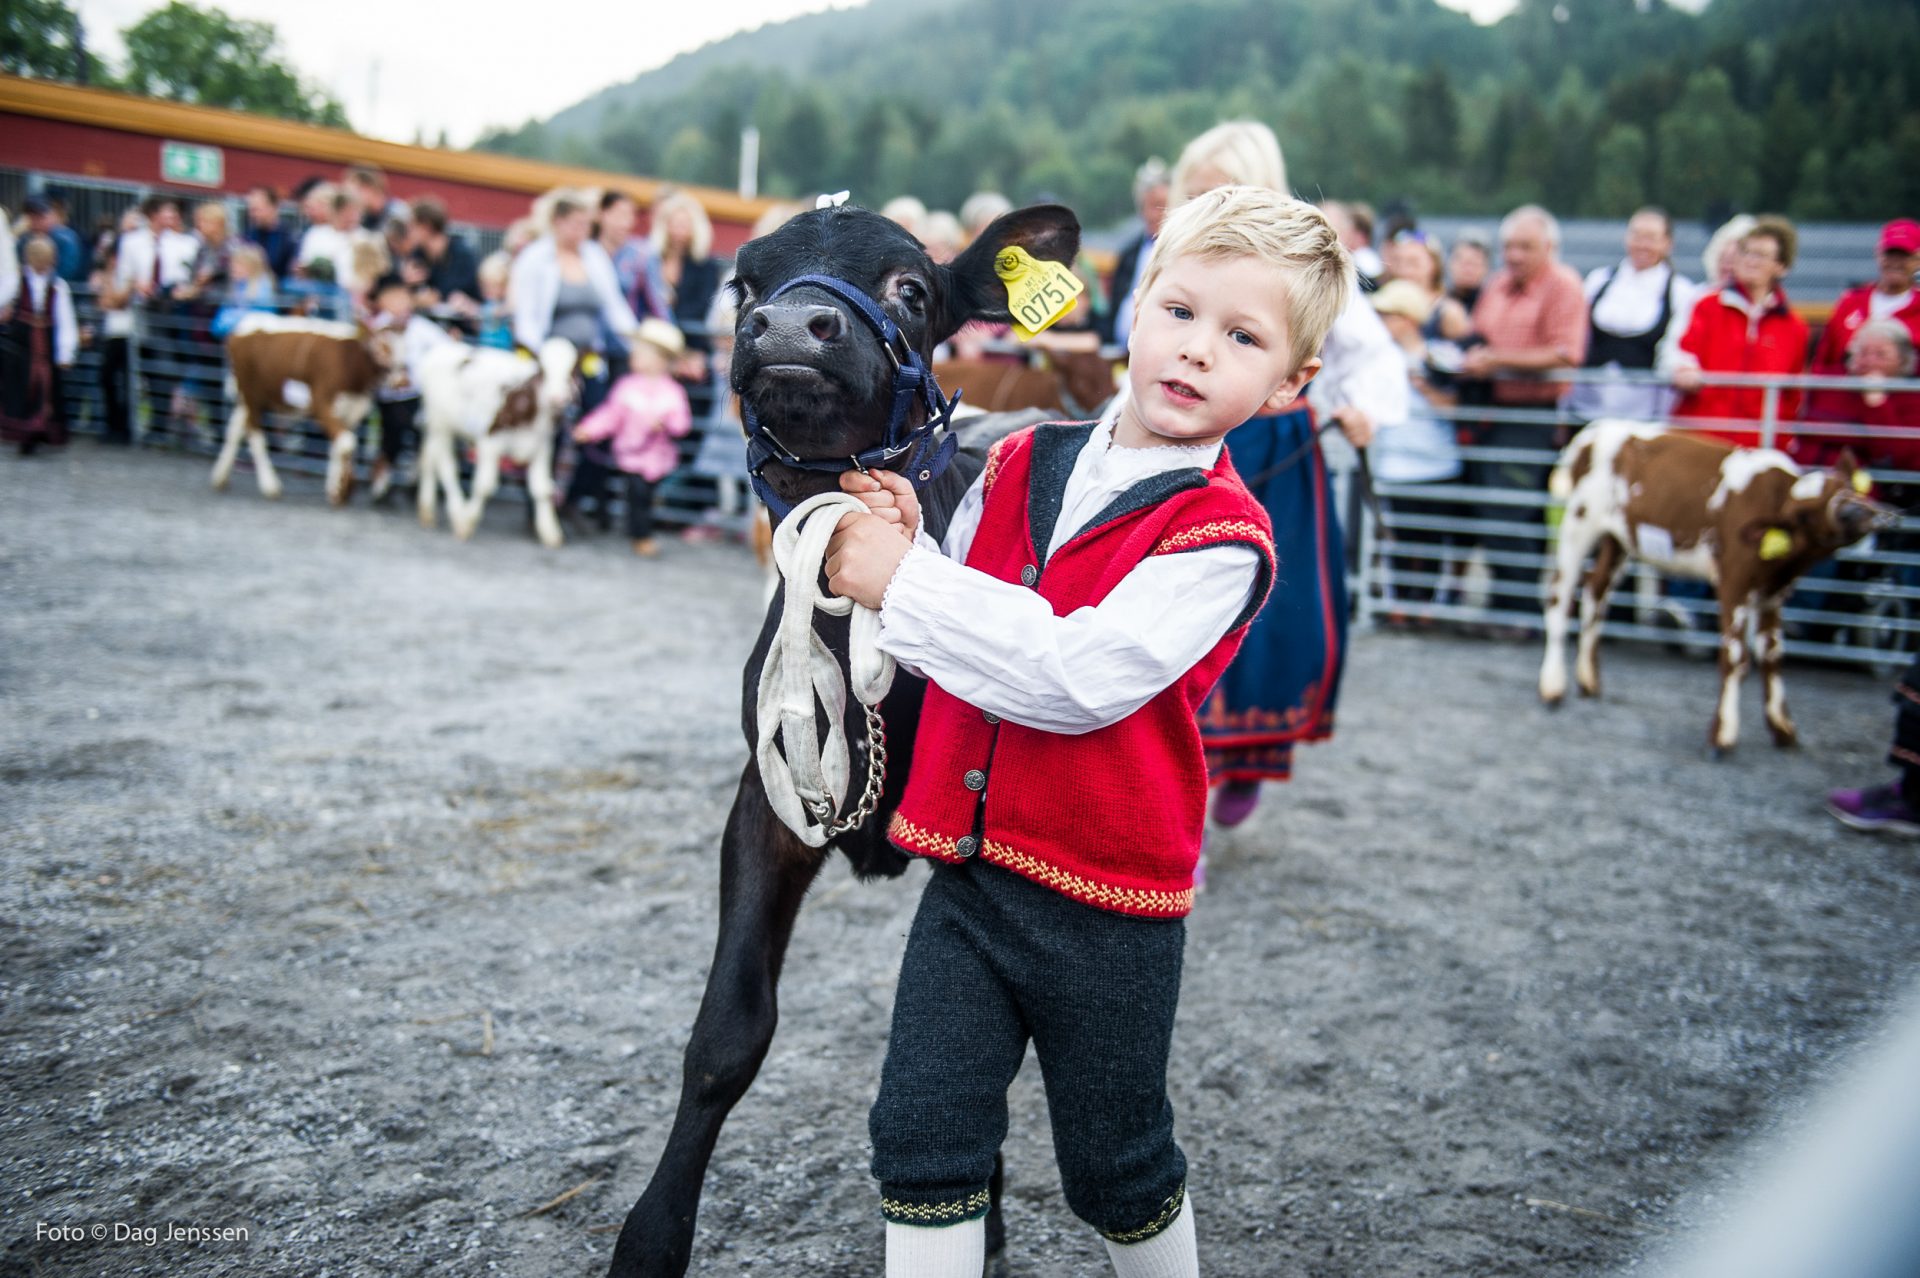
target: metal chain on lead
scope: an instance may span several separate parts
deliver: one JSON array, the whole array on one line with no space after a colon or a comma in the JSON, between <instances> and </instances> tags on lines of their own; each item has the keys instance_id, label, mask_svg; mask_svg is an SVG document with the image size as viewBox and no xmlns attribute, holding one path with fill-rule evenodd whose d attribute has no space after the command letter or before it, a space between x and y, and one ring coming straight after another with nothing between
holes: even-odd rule
<instances>
[{"instance_id":1,"label":"metal chain on lead","mask_svg":"<svg viewBox=\"0 0 1920 1278\"><path fill-rule=\"evenodd\" d=\"M884 787L887 765L887 751L884 721L877 705L864 705L869 755L865 788L857 805L846 817L828 826L828 838L836 837L860 826L877 810ZM831 815L830 811L816 813L823 822Z\"/></svg>"}]
</instances>

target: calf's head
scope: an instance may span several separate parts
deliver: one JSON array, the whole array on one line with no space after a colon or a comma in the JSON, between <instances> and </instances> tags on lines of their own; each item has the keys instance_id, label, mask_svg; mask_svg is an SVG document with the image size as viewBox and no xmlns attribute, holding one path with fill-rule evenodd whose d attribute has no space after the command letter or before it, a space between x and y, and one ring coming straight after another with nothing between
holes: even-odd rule
<instances>
[{"instance_id":1,"label":"calf's head","mask_svg":"<svg viewBox=\"0 0 1920 1278\"><path fill-rule=\"evenodd\" d=\"M926 359L934 347L970 320L1009 321L1007 289L993 268L997 254L1014 245L1036 258L1069 263L1079 247L1079 225L1071 210L1052 204L1009 212L995 221L951 264L935 264L920 243L893 221L853 206L813 210L740 249L733 284L738 308L730 382L743 401L797 457L847 457L879 445L890 416L896 359L864 317L851 304L827 289L806 283L774 296L787 283L807 274L835 277L868 295L900 329L902 341ZM782 499L792 502L836 486L835 476L789 470L774 463L764 475Z\"/></svg>"},{"instance_id":2,"label":"calf's head","mask_svg":"<svg viewBox=\"0 0 1920 1278\"><path fill-rule=\"evenodd\" d=\"M572 401L575 391L575 372L582 358L573 343L563 338L551 337L541 345L538 358L541 407L550 418L565 411Z\"/></svg>"},{"instance_id":3,"label":"calf's head","mask_svg":"<svg viewBox=\"0 0 1920 1278\"><path fill-rule=\"evenodd\" d=\"M1762 559L1797 561L1802 567L1856 543L1872 533L1896 526L1900 513L1866 495L1865 473L1859 470L1851 453L1845 451L1832 468L1807 471L1795 480L1777 511L1747 524L1745 538L1759 547Z\"/></svg>"},{"instance_id":4,"label":"calf's head","mask_svg":"<svg viewBox=\"0 0 1920 1278\"><path fill-rule=\"evenodd\" d=\"M404 357L403 336L397 329L382 328L364 331L363 344L375 371L374 379L380 388L391 391L404 390L410 386L409 372Z\"/></svg>"}]
</instances>

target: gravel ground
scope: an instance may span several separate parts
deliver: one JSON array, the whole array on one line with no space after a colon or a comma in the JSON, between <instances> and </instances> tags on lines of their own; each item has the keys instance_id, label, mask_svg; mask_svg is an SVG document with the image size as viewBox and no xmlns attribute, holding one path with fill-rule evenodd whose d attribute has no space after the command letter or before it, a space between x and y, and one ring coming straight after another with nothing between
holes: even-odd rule
<instances>
[{"instance_id":1,"label":"gravel ground","mask_svg":"<svg viewBox=\"0 0 1920 1278\"><path fill-rule=\"evenodd\" d=\"M759 609L759 574L740 548L670 543L659 562L635 562L616 537L543 554L504 501L473 545L421 531L404 509L331 511L299 476L282 503L207 492L204 461L78 446L63 457L0 461L0 1253L0 1275L596 1275L663 1142L714 932L718 833L741 762L737 688ZM1819 811L1826 786L1876 778L1890 715L1883 682L1853 671L1798 669L1791 678L1805 749L1769 748L1749 689L1748 744L1728 763L1699 757L1714 692L1711 667L1621 645L1608 651L1609 700L1549 715L1533 704L1534 649L1375 634L1357 641L1338 740L1303 754L1300 778L1215 849L1212 885L1193 917L1172 1085L1210 1275L1553 1275L1606 1274L1711 1218L1749 1147L1874 1028L1920 960L1920 852L1845 833ZM897 960L921 879L861 886L836 864L802 915L783 987L783 1025L762 1074L722 1137L702 1212L698 1273L877 1274L882 1236L865 1167L865 1110L878 1075ZM1015 1275L1103 1273L1100 1246L1060 1202L1036 1069L1015 1085L1007 1208ZM168 1227L247 1230L246 1242L167 1241Z\"/></svg>"}]
</instances>

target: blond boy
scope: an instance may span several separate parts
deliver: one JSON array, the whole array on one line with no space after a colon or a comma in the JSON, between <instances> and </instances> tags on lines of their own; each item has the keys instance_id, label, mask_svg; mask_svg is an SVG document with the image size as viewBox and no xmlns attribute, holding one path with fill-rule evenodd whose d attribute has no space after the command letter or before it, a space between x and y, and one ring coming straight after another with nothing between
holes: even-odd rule
<instances>
[{"instance_id":1,"label":"blond boy","mask_svg":"<svg viewBox=\"0 0 1920 1278\"><path fill-rule=\"evenodd\" d=\"M1165 1077L1208 784L1194 712L1235 652L1274 575L1270 525L1222 448L1228 430L1291 403L1319 368L1318 347L1352 289L1352 265L1324 217L1310 206L1259 188L1223 187L1200 195L1169 216L1137 289L1128 392L1099 422L1046 424L1001 440L955 514L943 546L920 534L918 502L901 476L846 474L842 484L871 508L842 519L826 560L831 588L881 612L881 648L929 680L907 791L888 833L901 849L935 862L904 956L889 1051L871 1123L891 1278L978 1278L990 1176L1007 1124L1006 1093L1031 1038L1040 1061L1068 1205L1101 1233L1119 1278L1198 1274L1186 1162L1174 1138Z\"/></svg>"}]
</instances>

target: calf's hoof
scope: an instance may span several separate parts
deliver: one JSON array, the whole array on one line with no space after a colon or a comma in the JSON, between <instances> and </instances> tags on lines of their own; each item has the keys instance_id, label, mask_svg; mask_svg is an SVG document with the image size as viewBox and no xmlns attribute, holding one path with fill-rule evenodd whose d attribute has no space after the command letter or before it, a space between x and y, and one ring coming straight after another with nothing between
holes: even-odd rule
<instances>
[{"instance_id":1,"label":"calf's hoof","mask_svg":"<svg viewBox=\"0 0 1920 1278\"><path fill-rule=\"evenodd\" d=\"M1715 763L1723 761L1729 757L1733 750L1733 746L1723 746L1710 742L1703 748L1702 755L1704 760Z\"/></svg>"},{"instance_id":2,"label":"calf's hoof","mask_svg":"<svg viewBox=\"0 0 1920 1278\"><path fill-rule=\"evenodd\" d=\"M1773 743L1779 749L1796 749L1800 744L1796 730L1792 728L1782 729L1774 727L1771 731Z\"/></svg>"},{"instance_id":3,"label":"calf's hoof","mask_svg":"<svg viewBox=\"0 0 1920 1278\"><path fill-rule=\"evenodd\" d=\"M272 501L279 501L284 494L281 485L275 484L270 486L262 485L261 494L265 499Z\"/></svg>"}]
</instances>

